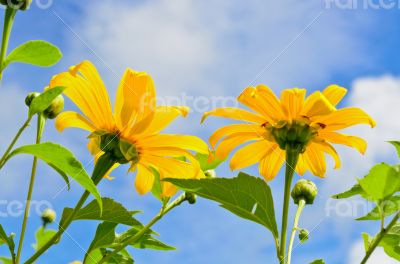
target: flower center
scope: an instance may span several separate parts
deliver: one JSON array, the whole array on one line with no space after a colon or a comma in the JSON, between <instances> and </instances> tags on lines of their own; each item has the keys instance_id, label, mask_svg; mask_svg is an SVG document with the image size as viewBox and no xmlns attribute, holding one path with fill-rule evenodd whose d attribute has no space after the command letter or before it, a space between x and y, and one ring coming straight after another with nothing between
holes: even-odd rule
<instances>
[{"instance_id":1,"label":"flower center","mask_svg":"<svg viewBox=\"0 0 400 264\"><path fill-rule=\"evenodd\" d=\"M306 145L307 145L311 139L315 137L317 133L316 129L311 127L308 122L300 121L295 121L289 124L285 121L280 121L274 126L268 124L264 126L269 133L269 138L273 140L278 144L281 149L285 150L288 145L292 147L296 147L300 148L304 153Z\"/></svg>"},{"instance_id":2,"label":"flower center","mask_svg":"<svg viewBox=\"0 0 400 264\"><path fill-rule=\"evenodd\" d=\"M112 159L116 162L120 164L125 164L130 162L137 163L139 160L139 153L135 145L125 140L120 138L117 133L110 133L101 136L100 146L101 150L110 155Z\"/></svg>"}]
</instances>

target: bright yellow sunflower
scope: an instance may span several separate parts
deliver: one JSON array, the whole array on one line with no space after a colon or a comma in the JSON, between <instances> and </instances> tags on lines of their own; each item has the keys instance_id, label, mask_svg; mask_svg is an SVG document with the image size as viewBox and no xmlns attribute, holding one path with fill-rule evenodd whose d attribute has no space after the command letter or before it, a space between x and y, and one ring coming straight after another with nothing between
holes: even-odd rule
<instances>
[{"instance_id":1,"label":"bright yellow sunflower","mask_svg":"<svg viewBox=\"0 0 400 264\"><path fill-rule=\"evenodd\" d=\"M352 107L336 109L337 105L348 91L336 85L328 86L323 92L317 91L306 98L306 90L296 88L282 90L280 101L274 94L271 89L264 85L246 88L238 98L238 101L256 112L247 111L237 108L219 108L204 114L202 123L207 116L217 116L245 121L248 124L236 124L225 126L215 131L209 139L210 143L213 148L220 142L215 150L218 158L223 159L227 157L231 151L240 145L250 141L252 142L237 151L233 156L230 162L231 170L241 169L259 162L259 173L268 181L274 178L285 160L286 152L290 150L299 153L296 170L301 176L309 169L315 176L324 177L326 169L325 153L331 155L336 163L335 168L340 168L340 160L336 151L330 143L346 145L355 148L361 153L365 152L367 144L362 138L339 133L336 131L358 124L368 124L372 127L376 126L374 120L361 109Z\"/></svg>"},{"instance_id":2,"label":"bright yellow sunflower","mask_svg":"<svg viewBox=\"0 0 400 264\"><path fill-rule=\"evenodd\" d=\"M136 72L130 69L126 70L118 88L115 105L113 114L108 94L105 86L94 65L87 60L75 66L71 67L69 71L58 74L51 81L50 88L58 86L66 86L65 93L77 106L83 114L71 111L61 113L56 120L56 128L61 131L68 127L80 128L91 132L88 146L91 153L97 158L105 152L111 153L117 164L131 163L130 171L137 171L135 185L138 192L143 195L152 189L154 178L153 170L157 171L161 178L198 178L203 176L198 163L194 158L190 151L195 151L201 153L208 153L209 149L206 143L194 136L169 134L160 134L177 116L186 116L189 109L183 106L156 106L156 94L153 81L150 75L144 72ZM162 195L169 197L176 193L176 188L170 183L162 182ZM189 162L177 159L177 157L185 157Z\"/></svg>"}]
</instances>

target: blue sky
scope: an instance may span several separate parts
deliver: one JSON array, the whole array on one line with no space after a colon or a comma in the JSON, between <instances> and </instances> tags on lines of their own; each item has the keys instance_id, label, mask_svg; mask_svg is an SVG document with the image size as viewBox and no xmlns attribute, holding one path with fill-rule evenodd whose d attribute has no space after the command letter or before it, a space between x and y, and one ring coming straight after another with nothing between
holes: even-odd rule
<instances>
[{"instance_id":1,"label":"blue sky","mask_svg":"<svg viewBox=\"0 0 400 264\"><path fill-rule=\"evenodd\" d=\"M0 97L0 119L3 124L0 140L0 150L3 151L17 129L24 121L26 113L23 102L26 94L31 91L42 90L52 76L85 59L93 61L99 69L112 97L125 67L146 71L154 77L158 93L162 102L176 97L192 107L193 111L187 119L177 121L167 132L194 134L206 140L212 131L227 122L214 118L199 126L200 113L220 105L219 97L231 99L249 85L265 83L277 92L289 87L303 87L312 90L321 89L334 82L350 89L344 105L356 105L362 107L376 119L378 126L373 130L365 127L348 130L367 138L370 146L364 158L355 151L340 147L343 161L342 170L328 170L327 179L314 179L321 191L315 206L306 208L301 224L312 231L310 241L294 249L294 263L307 263L313 259L324 258L331 264L355 264L363 252L359 242L362 231L376 232L375 223L356 223L350 215L339 216L329 209L337 205L328 196L347 189L377 161L395 162L393 150L384 141L398 138L400 127L393 118L400 110L397 100L400 96L400 56L397 52L400 40L399 7L343 9L342 1L283 1L187 1L183 0L163 1L73 1L69 0L45 1L34 0L30 11L18 14L10 45L14 47L30 39L45 39L60 47L65 57L56 66L44 69L25 65L12 65L6 71ZM184 205L174 211L153 228L161 234L162 240L179 248L174 252L161 252L146 250L132 250L136 263L211 263L275 263L275 254L271 235L256 224L241 220L220 208L214 203L199 199L195 206ZM99 188L103 196L111 197L132 209L145 211L139 218L145 222L158 212L159 204L151 195L140 197L134 191L134 175L125 173L128 168L122 168L112 175L117 178L110 182L102 182ZM81 259L93 236L96 227L95 223L75 222L60 244L48 252L38 263L65 263ZM82 191L75 183L69 192L63 189L64 185L59 176L41 164L34 194L35 201L48 201L60 216L63 206L73 206ZM22 156L14 159L0 172L2 198L9 204L13 201L23 201L28 183L31 158ZM92 168L91 158L86 149L85 132L70 129L59 135L49 121L44 140L54 140L70 148L90 172ZM24 258L32 254L33 235L41 220L34 211L29 223ZM9 231L19 232L21 216L0 217L0 223ZM280 208L283 178L281 172L277 179L271 182L278 212ZM394 264L379 251L370 263ZM19 144L33 143L34 128L30 127ZM225 163L217 172L220 177L236 176ZM257 175L257 168L251 167L244 171ZM75 109L71 103L66 103L66 109ZM3 202L0 211L7 210Z\"/></svg>"}]
</instances>

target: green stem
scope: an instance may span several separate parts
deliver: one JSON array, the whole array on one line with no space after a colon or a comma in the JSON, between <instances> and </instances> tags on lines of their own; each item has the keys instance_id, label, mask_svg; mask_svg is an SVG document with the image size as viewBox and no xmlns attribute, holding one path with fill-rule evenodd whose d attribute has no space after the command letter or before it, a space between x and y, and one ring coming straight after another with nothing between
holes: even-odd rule
<instances>
[{"instance_id":1,"label":"green stem","mask_svg":"<svg viewBox=\"0 0 400 264\"><path fill-rule=\"evenodd\" d=\"M5 13L4 23L3 30L2 41L0 53L0 81L2 78L2 74L5 67L4 63L6 58L9 40L10 35L12 28L17 9L11 8L12 7L7 7Z\"/></svg>"},{"instance_id":2,"label":"green stem","mask_svg":"<svg viewBox=\"0 0 400 264\"><path fill-rule=\"evenodd\" d=\"M372 254L383 238L390 229L396 224L400 217L400 210L394 217L387 227L380 231L379 233L374 239L372 243L369 247L364 258L363 259L360 264L366 264L368 260Z\"/></svg>"},{"instance_id":3,"label":"green stem","mask_svg":"<svg viewBox=\"0 0 400 264\"><path fill-rule=\"evenodd\" d=\"M19 130L15 136L11 143L3 155L0 160L0 170L5 164L5 162L9 153L10 153L12 149L21 135L24 130L30 125L30 120L31 122L32 117L29 117L23 125Z\"/></svg>"},{"instance_id":4,"label":"green stem","mask_svg":"<svg viewBox=\"0 0 400 264\"><path fill-rule=\"evenodd\" d=\"M286 245L287 231L288 219L289 207L291 187L296 165L298 161L300 151L300 146L295 146L287 144L286 149L286 164L285 179L284 196L283 200L284 200L283 206L281 231L281 235L279 251L279 260L281 264L285 264Z\"/></svg>"},{"instance_id":5,"label":"green stem","mask_svg":"<svg viewBox=\"0 0 400 264\"><path fill-rule=\"evenodd\" d=\"M25 264L29 264L32 263L52 246L57 243L65 231L69 226L77 213L82 207L90 194L88 191L85 191L79 200L75 207L73 211L65 221L59 226L59 230L53 237L25 262ZM104 176L115 163L115 161L107 154L102 155L97 162L92 175L92 179L96 186L101 180L102 180Z\"/></svg>"},{"instance_id":6,"label":"green stem","mask_svg":"<svg viewBox=\"0 0 400 264\"><path fill-rule=\"evenodd\" d=\"M306 204L305 200L304 199L300 199L296 213L293 225L293 227L291 236L288 249L287 264L290 264L291 262L291 255L292 253L295 236L298 229L298 224L302 211L304 208Z\"/></svg>"},{"instance_id":7,"label":"green stem","mask_svg":"<svg viewBox=\"0 0 400 264\"><path fill-rule=\"evenodd\" d=\"M16 259L16 263L19 264L20 259L24 240L26 228L28 220L30 209L31 201L36 174L37 164L38 158L35 156L33 160L31 175L28 192L26 200L23 222L22 224L20 237L18 247ZM43 131L45 123L45 119L42 115L38 115L37 126L36 144L40 144Z\"/></svg>"},{"instance_id":8,"label":"green stem","mask_svg":"<svg viewBox=\"0 0 400 264\"><path fill-rule=\"evenodd\" d=\"M99 264L105 263L117 254L128 246L136 242L142 238L142 236L146 234L152 226L160 220L165 215L174 208L178 206L188 199L186 199L186 197L185 193L183 193L166 207L164 205L163 207L157 215L145 226L137 233L132 237L128 239L123 243L118 246L109 254L103 257L98 263Z\"/></svg>"}]
</instances>

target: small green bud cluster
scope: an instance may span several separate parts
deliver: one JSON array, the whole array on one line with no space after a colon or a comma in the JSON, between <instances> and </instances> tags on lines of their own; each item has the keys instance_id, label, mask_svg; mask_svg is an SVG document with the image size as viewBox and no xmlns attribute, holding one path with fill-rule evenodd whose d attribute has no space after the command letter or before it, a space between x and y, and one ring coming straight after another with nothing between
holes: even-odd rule
<instances>
[{"instance_id":1,"label":"small green bud cluster","mask_svg":"<svg viewBox=\"0 0 400 264\"><path fill-rule=\"evenodd\" d=\"M48 108L44 110L43 114L46 118L50 119L54 119L55 118L63 111L64 107L64 98L62 95L58 95L52 102ZM37 92L30 92L25 99L25 104L29 107L31 104L34 98L38 97L41 94Z\"/></svg>"},{"instance_id":2,"label":"small green bud cluster","mask_svg":"<svg viewBox=\"0 0 400 264\"><path fill-rule=\"evenodd\" d=\"M0 0L0 4L7 6L11 8L20 10L24 11L28 9L31 4L32 0Z\"/></svg>"},{"instance_id":3,"label":"small green bud cluster","mask_svg":"<svg viewBox=\"0 0 400 264\"><path fill-rule=\"evenodd\" d=\"M309 238L309 231L305 229L301 229L298 236L301 243L305 243Z\"/></svg>"},{"instance_id":4,"label":"small green bud cluster","mask_svg":"<svg viewBox=\"0 0 400 264\"><path fill-rule=\"evenodd\" d=\"M195 204L196 202L196 195L190 192L185 192L185 198L188 202L190 204Z\"/></svg>"},{"instance_id":5,"label":"small green bud cluster","mask_svg":"<svg viewBox=\"0 0 400 264\"><path fill-rule=\"evenodd\" d=\"M125 164L129 162L139 162L139 154L137 150L135 145L131 143L120 138L118 134L115 134L106 134L101 136L100 147L102 151L111 155L111 158L116 162L120 164Z\"/></svg>"},{"instance_id":6,"label":"small green bud cluster","mask_svg":"<svg viewBox=\"0 0 400 264\"><path fill-rule=\"evenodd\" d=\"M314 200L317 195L318 191L317 187L312 181L304 179L300 179L295 185L291 193L291 195L293 199L295 204L299 204L299 200L304 200L306 204L313 204Z\"/></svg>"},{"instance_id":7,"label":"small green bud cluster","mask_svg":"<svg viewBox=\"0 0 400 264\"><path fill-rule=\"evenodd\" d=\"M56 215L55 211L49 208L48 208L44 210L41 216L43 223L44 227L45 226L48 224L53 223L56 219Z\"/></svg>"},{"instance_id":8,"label":"small green bud cluster","mask_svg":"<svg viewBox=\"0 0 400 264\"><path fill-rule=\"evenodd\" d=\"M281 149L286 149L286 147L289 143L292 146L300 146L303 152L307 144L315 135L315 131L305 122L295 122L291 124L284 121L280 121L276 126L268 126L267 128Z\"/></svg>"}]
</instances>

